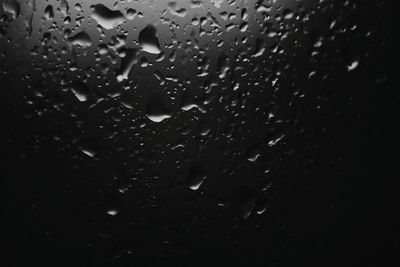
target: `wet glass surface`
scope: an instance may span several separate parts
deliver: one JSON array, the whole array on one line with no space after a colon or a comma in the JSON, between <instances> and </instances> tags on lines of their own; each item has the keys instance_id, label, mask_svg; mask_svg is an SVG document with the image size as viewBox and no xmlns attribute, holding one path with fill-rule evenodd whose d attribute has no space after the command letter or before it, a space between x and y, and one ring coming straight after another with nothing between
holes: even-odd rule
<instances>
[{"instance_id":1,"label":"wet glass surface","mask_svg":"<svg viewBox=\"0 0 400 267\"><path fill-rule=\"evenodd\" d=\"M386 259L380 254L398 246L390 232L395 224L383 211L391 207L378 200L394 203L384 181L398 157L387 157L389 150L397 148L395 121L399 99L394 78L397 60L395 18L400 9L394 1L275 0L154 0L90 1L68 0L0 0L0 57L2 181L1 200L4 204L5 232L9 255L16 266L24 266L25 261L56 266L286 266L356 266ZM382 228L379 221L385 221L386 232L379 234L372 229Z\"/></svg>"}]
</instances>

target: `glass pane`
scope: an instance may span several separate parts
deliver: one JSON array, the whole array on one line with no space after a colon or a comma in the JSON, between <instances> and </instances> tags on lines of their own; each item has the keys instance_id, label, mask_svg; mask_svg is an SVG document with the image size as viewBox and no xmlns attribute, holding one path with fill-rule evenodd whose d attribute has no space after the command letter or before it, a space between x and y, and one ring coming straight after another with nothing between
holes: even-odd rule
<instances>
[{"instance_id":1,"label":"glass pane","mask_svg":"<svg viewBox=\"0 0 400 267\"><path fill-rule=\"evenodd\" d=\"M399 100L393 80L396 61L395 18L399 11L397 1L271 0L118 0L110 1L55 0L0 0L0 57L2 181L7 253L17 266L26 266L24 262L62 266L256 266L328 266L355 266L378 259L378 248L368 244L369 228L377 228L371 214L369 191L380 192L373 181L383 175L380 171L385 162L381 139L389 140L392 131L385 131L386 120L395 123L389 116L380 117L381 107L395 107Z\"/></svg>"}]
</instances>

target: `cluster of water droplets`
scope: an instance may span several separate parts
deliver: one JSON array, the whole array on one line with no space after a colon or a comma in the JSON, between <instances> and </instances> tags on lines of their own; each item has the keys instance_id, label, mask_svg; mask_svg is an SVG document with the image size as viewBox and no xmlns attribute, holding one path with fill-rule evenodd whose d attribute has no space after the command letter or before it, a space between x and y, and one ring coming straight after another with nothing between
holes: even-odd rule
<instances>
[{"instance_id":1,"label":"cluster of water droplets","mask_svg":"<svg viewBox=\"0 0 400 267\"><path fill-rule=\"evenodd\" d=\"M39 0L3 0L0 10L1 75L15 75L27 90L19 92L23 96L27 119L38 120L46 116L63 117L63 124L53 119L49 125L59 153L76 150L70 169L101 169L107 184L118 194L126 195L133 190L147 190L142 209L162 205L157 199L187 190L196 190L213 198L219 207L232 206L244 219L253 214L261 214L267 209L268 199L275 180L293 171L287 165L313 146L296 149L296 138L302 138L305 130L300 126L308 82L313 79L329 79L328 75L319 72L313 64L320 55L319 50L328 40L311 32L308 24L316 10L326 1L233 0L147 1L127 0L115 1ZM326 28L333 32L350 32L355 29L340 28L335 20L331 20ZM357 56L342 66L344 71L354 71L360 65ZM121 207L109 207L106 213L116 217ZM302 68L296 62L307 57L310 64ZM301 159L309 164L313 159ZM137 198L127 196L128 201Z\"/></svg>"}]
</instances>

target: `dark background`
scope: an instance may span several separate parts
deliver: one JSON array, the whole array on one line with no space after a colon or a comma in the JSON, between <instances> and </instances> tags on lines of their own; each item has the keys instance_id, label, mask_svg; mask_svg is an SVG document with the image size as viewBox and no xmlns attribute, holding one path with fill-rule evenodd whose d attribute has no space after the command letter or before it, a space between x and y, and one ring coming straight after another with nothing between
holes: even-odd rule
<instances>
[{"instance_id":1,"label":"dark background","mask_svg":"<svg viewBox=\"0 0 400 267\"><path fill-rule=\"evenodd\" d=\"M69 129L75 127L75 119L53 112L45 116L25 116L32 112L23 97L29 89L20 77L21 66L14 66L6 59L0 64L1 73L1 186L2 256L3 266L50 265L59 266L318 266L395 266L399 247L397 213L399 141L398 112L399 103L398 80L399 45L396 19L399 9L395 1L361 1L353 10L332 1L325 1L325 6L334 5L327 14L320 8L321 16L315 15L314 23L323 25L324 18L341 14L339 22L344 25L359 24L358 30L340 37L323 48L315 66L321 73L307 84L308 93L304 103L299 104L302 114L297 126L290 126L288 131L304 128L306 137L296 135L285 144L300 152L299 156L275 162L278 170L274 177L273 191L268 197L268 210L260 216L253 214L245 220L235 212L235 203L247 197L246 189L225 208L216 208L215 199L209 195L181 189L170 189L181 184L146 187L146 183L137 182L131 194L122 198L116 197L108 179L102 176L119 174L120 155L92 162L78 158L73 148L60 151L60 144L52 138L55 120ZM237 180L251 179L255 170L245 164L235 176ZM348 65L355 53L361 64L353 71L348 73L343 66ZM122 212L113 218L104 213L109 208L118 207ZM313 26L318 34L330 36L323 26ZM61 138L73 140L72 133L61 131ZM176 174L160 173L159 179L170 179ZM149 168L153 165L133 162L135 166ZM309 142L316 146L310 150L302 150ZM158 196L155 205L149 199L151 194ZM212 147L209 157L219 159ZM322 79L325 72L330 74L328 79ZM372 32L368 39L363 33ZM114 150L109 143L105 149ZM262 129L266 125L254 126Z\"/></svg>"}]
</instances>

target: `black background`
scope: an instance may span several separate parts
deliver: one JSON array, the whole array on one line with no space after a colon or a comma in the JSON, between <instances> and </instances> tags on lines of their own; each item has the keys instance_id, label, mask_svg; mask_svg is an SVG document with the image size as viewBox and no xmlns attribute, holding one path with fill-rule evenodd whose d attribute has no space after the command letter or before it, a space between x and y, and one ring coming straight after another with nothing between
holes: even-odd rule
<instances>
[{"instance_id":1,"label":"black background","mask_svg":"<svg viewBox=\"0 0 400 267\"><path fill-rule=\"evenodd\" d=\"M105 228L123 228L128 223L123 219L114 221L95 213L76 212L93 201L90 191L90 181L82 182L85 172L76 171L72 180L65 165L74 154L67 152L60 155L56 150L57 145L49 141L40 143L40 150L35 150L35 144L29 136L36 134L47 135L53 130L47 127L56 117L26 119L16 108L22 95L14 93L22 85L11 75L1 75L1 172L2 240L1 259L3 266L49 265L58 266L266 266L389 266L396 266L398 250L397 188L399 149L398 110L399 106L398 77L399 48L397 23L398 5L392 1L366 1L346 16L347 22L356 21L363 27L375 27L373 36L369 39L356 35L352 38L338 41L333 48L326 48L327 58L319 63L321 69L332 63L331 74L335 79L314 83L315 94L320 94L317 87L322 85L328 92L324 109L319 111L310 110L302 123L309 128L328 128L312 137L319 147L313 151L315 160L311 165L300 167L297 184L287 193L282 192L271 201L269 212L260 217L238 220L235 228L224 226L232 224L230 214L217 221L210 215L201 222L190 226L192 230L181 233L174 225L167 231L169 236L179 236L180 241L162 247L162 231L158 224L184 224L184 221L174 219L180 212L161 215L148 214L135 231L129 228L106 240L95 234ZM368 64L361 64L351 75L336 68L336 47L344 60L355 49L359 55L369 54ZM340 164L332 164L331 160L341 158ZM33 203L41 203L38 209L32 208ZM131 246L133 254L124 253ZM75 194L68 193L71 188L75 188ZM209 205L198 201L197 205ZM92 220L100 222L93 226ZM257 230L254 225L263 225Z\"/></svg>"}]
</instances>

